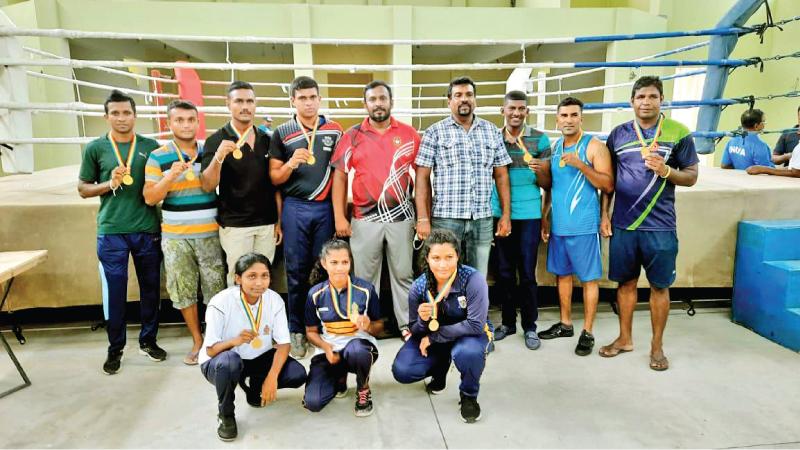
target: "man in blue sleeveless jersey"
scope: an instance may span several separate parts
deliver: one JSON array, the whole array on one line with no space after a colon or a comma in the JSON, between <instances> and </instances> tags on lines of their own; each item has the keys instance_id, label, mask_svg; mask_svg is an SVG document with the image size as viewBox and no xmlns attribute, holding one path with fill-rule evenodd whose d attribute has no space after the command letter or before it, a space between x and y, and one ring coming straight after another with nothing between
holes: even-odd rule
<instances>
[{"instance_id":1,"label":"man in blue sleeveless jersey","mask_svg":"<svg viewBox=\"0 0 800 450\"><path fill-rule=\"evenodd\" d=\"M572 275L576 275L583 285L584 327L575 350L576 355L585 356L590 354L594 345L592 330L599 296L598 280L602 277L602 268L599 238L600 214L600 201L598 189L607 194L613 192L614 186L610 157L607 147L600 141L582 132L582 114L583 102L569 96L560 102L557 109L557 124L563 136L556 142L550 166L552 182L550 190L545 192L543 207L542 238L548 245L547 270L557 276L560 310L560 321L538 335L542 340L574 336L571 318L571 303L573 284Z\"/></svg>"},{"instance_id":2,"label":"man in blue sleeveless jersey","mask_svg":"<svg viewBox=\"0 0 800 450\"><path fill-rule=\"evenodd\" d=\"M636 118L613 129L606 142L611 154L615 170L614 212L610 222L608 217L611 195L603 195L603 213L601 232L605 237L611 237L609 252L609 279L618 282L617 300L619 308L620 334L614 342L600 349L601 356L610 357L632 350L632 318L637 299L637 283L642 265L650 285L650 306L653 334L650 357L650 369L661 371L668 369L669 363L663 352L663 335L669 311L669 287L676 279L676 259L678 251L675 207L675 186L693 186L697 181L699 161L689 129L681 123L664 117L660 110L663 99L663 86L658 77L644 76L637 80L632 88L631 103Z\"/></svg>"}]
</instances>

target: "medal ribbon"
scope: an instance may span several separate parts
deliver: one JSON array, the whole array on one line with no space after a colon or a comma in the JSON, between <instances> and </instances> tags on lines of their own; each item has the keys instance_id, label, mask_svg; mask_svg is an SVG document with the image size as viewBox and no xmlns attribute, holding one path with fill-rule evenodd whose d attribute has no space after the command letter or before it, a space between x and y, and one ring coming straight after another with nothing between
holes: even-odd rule
<instances>
[{"instance_id":1,"label":"medal ribbon","mask_svg":"<svg viewBox=\"0 0 800 450\"><path fill-rule=\"evenodd\" d=\"M581 140L583 136L583 131L581 128L579 136L575 144L575 148L574 152L577 153L579 150L579 145ZM564 138L562 137L560 141L561 145L562 155L562 157L564 153L573 153L571 152L566 152L564 144ZM562 163L560 163L561 167L562 167L566 164Z\"/></svg>"},{"instance_id":2,"label":"medal ribbon","mask_svg":"<svg viewBox=\"0 0 800 450\"><path fill-rule=\"evenodd\" d=\"M127 160L124 164L123 162L120 151L117 144L113 138L111 132L109 132L108 137L111 143L117 159L119 164L120 165L126 168L126 173L129 173L131 165L135 151L137 142L135 133L133 136L133 139L128 154Z\"/></svg>"},{"instance_id":3,"label":"medal ribbon","mask_svg":"<svg viewBox=\"0 0 800 450\"><path fill-rule=\"evenodd\" d=\"M527 147L525 146L522 138L523 131L521 131L519 136L516 137L516 142L518 147L523 150L524 153L530 154L530 153ZM504 127L504 132L506 136L514 140L514 136L509 132L507 128Z\"/></svg>"},{"instance_id":4,"label":"medal ribbon","mask_svg":"<svg viewBox=\"0 0 800 450\"><path fill-rule=\"evenodd\" d=\"M659 118L656 131L652 141L650 145L648 146L645 141L642 131L636 119L634 119L633 123L635 132L640 143L642 148L645 148L651 151L656 151L658 147L658 143L657 141L660 136L662 129L663 119L664 115L659 115Z\"/></svg>"},{"instance_id":5,"label":"medal ribbon","mask_svg":"<svg viewBox=\"0 0 800 450\"><path fill-rule=\"evenodd\" d=\"M174 141L170 141L170 144L174 147L174 151L175 151L181 163L185 163L186 162L183 156L183 153L178 146ZM195 162L199 155L199 144L197 150L198 150L194 157L189 161L190 167ZM189 170L193 170L192 166Z\"/></svg>"},{"instance_id":6,"label":"medal ribbon","mask_svg":"<svg viewBox=\"0 0 800 450\"><path fill-rule=\"evenodd\" d=\"M308 149L313 155L313 149L315 141L317 131L319 123L319 116L316 117L315 123L313 127L312 132L310 138L306 130L306 128L296 115L296 120L308 144Z\"/></svg>"},{"instance_id":7,"label":"medal ribbon","mask_svg":"<svg viewBox=\"0 0 800 450\"><path fill-rule=\"evenodd\" d=\"M349 320L352 302L352 285L350 277L348 275L347 284L347 306L346 315L343 315L340 310L338 300L338 296L336 290L329 281L329 289L331 296L334 308L336 312L342 319Z\"/></svg>"},{"instance_id":8,"label":"medal ribbon","mask_svg":"<svg viewBox=\"0 0 800 450\"><path fill-rule=\"evenodd\" d=\"M237 148L241 148L244 144L247 139L250 132L252 128L252 126L247 129L244 133L239 133L235 126L231 122L231 128L234 132L238 139L237 138L236 146Z\"/></svg>"},{"instance_id":9,"label":"medal ribbon","mask_svg":"<svg viewBox=\"0 0 800 450\"><path fill-rule=\"evenodd\" d=\"M260 325L263 302L260 296L259 298L257 312L257 318L253 316L252 310L250 309L249 305L246 301L243 294L240 289L240 299L242 306L246 313L248 319L253 329L256 333L260 335Z\"/></svg>"},{"instance_id":10,"label":"medal ribbon","mask_svg":"<svg viewBox=\"0 0 800 450\"><path fill-rule=\"evenodd\" d=\"M429 289L427 292L427 294L429 301L433 306L431 316L432 319L437 319L438 315L437 304L441 302L445 295L447 295L457 275L458 269L456 269L446 283L444 287L437 295L435 299Z\"/></svg>"}]
</instances>

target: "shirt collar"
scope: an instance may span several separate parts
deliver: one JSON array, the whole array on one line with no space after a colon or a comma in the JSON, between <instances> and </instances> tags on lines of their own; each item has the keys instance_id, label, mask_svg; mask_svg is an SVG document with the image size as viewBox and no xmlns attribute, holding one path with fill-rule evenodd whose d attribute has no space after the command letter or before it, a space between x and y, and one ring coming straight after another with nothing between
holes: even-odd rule
<instances>
[{"instance_id":1,"label":"shirt collar","mask_svg":"<svg viewBox=\"0 0 800 450\"><path fill-rule=\"evenodd\" d=\"M483 122L477 115L473 113L473 120L470 129L475 128L482 126L482 122ZM450 124L460 127L462 127L462 125L453 118L452 114L451 114L444 120L448 120Z\"/></svg>"},{"instance_id":2,"label":"shirt collar","mask_svg":"<svg viewBox=\"0 0 800 450\"><path fill-rule=\"evenodd\" d=\"M381 134L375 128L371 126L368 116L361 122L361 130L365 132L368 131L373 132L377 134ZM390 116L390 124L388 129L394 129L398 127L398 124L396 120L393 116Z\"/></svg>"}]
</instances>

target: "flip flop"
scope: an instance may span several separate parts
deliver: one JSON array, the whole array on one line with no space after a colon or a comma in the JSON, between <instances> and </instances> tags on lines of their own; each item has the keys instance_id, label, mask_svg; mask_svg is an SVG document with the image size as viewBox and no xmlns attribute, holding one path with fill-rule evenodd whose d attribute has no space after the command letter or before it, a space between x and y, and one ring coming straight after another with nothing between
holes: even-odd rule
<instances>
[{"instance_id":1,"label":"flip flop","mask_svg":"<svg viewBox=\"0 0 800 450\"><path fill-rule=\"evenodd\" d=\"M188 352L184 358L183 363L187 365L197 365L198 363L198 358L199 352Z\"/></svg>"},{"instance_id":2,"label":"flip flop","mask_svg":"<svg viewBox=\"0 0 800 450\"><path fill-rule=\"evenodd\" d=\"M662 356L661 358L656 358L651 355L650 358L650 362L649 366L652 370L659 371L666 371L669 367L669 362L666 356Z\"/></svg>"},{"instance_id":3,"label":"flip flop","mask_svg":"<svg viewBox=\"0 0 800 450\"><path fill-rule=\"evenodd\" d=\"M608 358L615 357L622 353L629 352L633 351L633 347L627 348L616 347L612 344L601 347L598 352L600 356Z\"/></svg>"}]
</instances>

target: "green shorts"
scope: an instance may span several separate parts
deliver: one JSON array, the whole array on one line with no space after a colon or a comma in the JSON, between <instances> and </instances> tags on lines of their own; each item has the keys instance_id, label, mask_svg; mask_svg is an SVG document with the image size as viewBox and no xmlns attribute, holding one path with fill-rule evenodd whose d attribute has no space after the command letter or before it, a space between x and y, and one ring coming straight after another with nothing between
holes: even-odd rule
<instances>
[{"instance_id":1,"label":"green shorts","mask_svg":"<svg viewBox=\"0 0 800 450\"><path fill-rule=\"evenodd\" d=\"M175 309L183 309L198 303L198 279L202 289L203 298L206 303L216 294L226 287L223 253L218 236L204 238L177 239L163 238L162 243L168 293Z\"/></svg>"}]
</instances>

